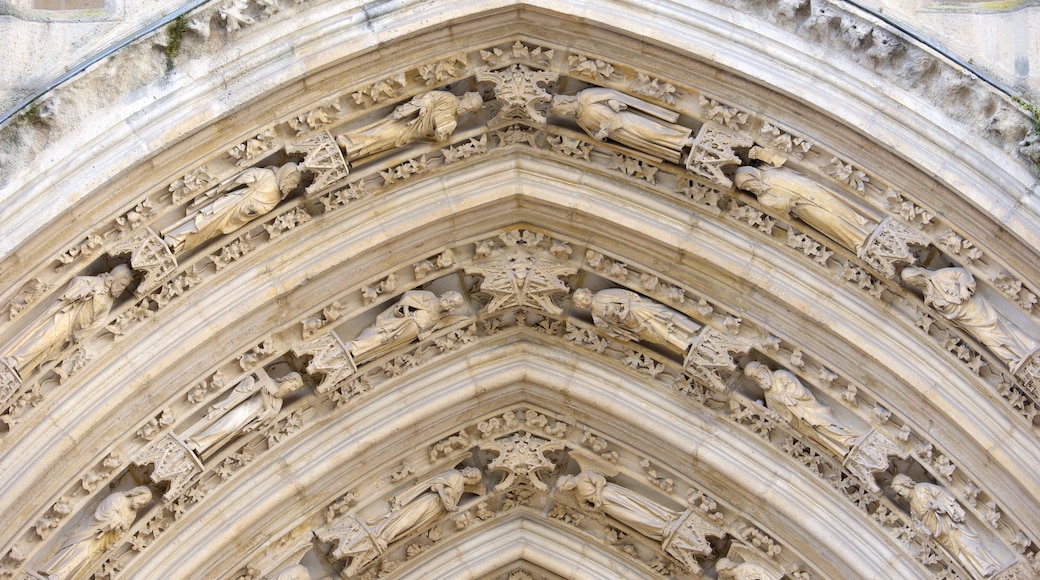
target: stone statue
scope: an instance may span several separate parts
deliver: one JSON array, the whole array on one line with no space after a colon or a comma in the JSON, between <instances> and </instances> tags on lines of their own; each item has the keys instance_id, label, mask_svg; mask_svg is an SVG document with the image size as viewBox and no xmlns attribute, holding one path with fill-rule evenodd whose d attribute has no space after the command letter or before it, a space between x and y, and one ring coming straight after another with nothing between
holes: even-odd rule
<instances>
[{"instance_id":1,"label":"stone statue","mask_svg":"<svg viewBox=\"0 0 1040 580\"><path fill-rule=\"evenodd\" d=\"M557 479L556 488L566 491L572 490L581 503L599 511L629 527L647 538L661 542L662 548L694 573L699 573L701 569L697 559L712 554L712 546L705 536L723 537L726 531L708 520L699 508L689 507L683 512L672 511L626 488L606 481L603 475L594 471L586 470L576 475L564 475Z\"/></svg>"},{"instance_id":2,"label":"stone statue","mask_svg":"<svg viewBox=\"0 0 1040 580\"><path fill-rule=\"evenodd\" d=\"M606 481L604 476L593 471L585 470L576 475L565 475L558 477L556 488L567 491L573 490L577 498L587 506L602 512L630 527L648 538L663 542L671 533L682 514L667 509L646 498L623 487Z\"/></svg>"},{"instance_id":3,"label":"stone statue","mask_svg":"<svg viewBox=\"0 0 1040 580\"><path fill-rule=\"evenodd\" d=\"M295 163L287 163L280 167L250 168L239 173L226 187L241 186L225 193L218 190L219 196L200 208L188 214L185 219L164 232L164 240L173 253L184 252L196 247L208 240L224 234L232 233L255 219L272 211L299 184L301 177L299 169Z\"/></svg>"},{"instance_id":4,"label":"stone statue","mask_svg":"<svg viewBox=\"0 0 1040 580\"><path fill-rule=\"evenodd\" d=\"M844 458L865 436L839 424L832 414L829 408L819 403L808 389L791 373L785 370L772 371L757 361L752 361L746 365L744 373L758 384L765 392L766 406L778 414L793 427L826 447L839 458Z\"/></svg>"},{"instance_id":5,"label":"stone statue","mask_svg":"<svg viewBox=\"0 0 1040 580\"><path fill-rule=\"evenodd\" d=\"M574 117L578 125L588 134L598 140L609 139L650 156L675 163L681 162L682 150L692 144L691 129L677 124L678 114L669 110L628 95L607 88L587 88L573 96L558 95L553 98L550 111L556 114Z\"/></svg>"},{"instance_id":6,"label":"stone statue","mask_svg":"<svg viewBox=\"0 0 1040 580\"><path fill-rule=\"evenodd\" d=\"M463 299L460 293L455 291L444 292L439 298L432 292L420 290L404 292L398 302L378 315L373 325L363 330L358 337L345 345L355 362L377 356L387 350L415 339L424 340L438 327L444 316L462 306Z\"/></svg>"},{"instance_id":7,"label":"stone statue","mask_svg":"<svg viewBox=\"0 0 1040 580\"><path fill-rule=\"evenodd\" d=\"M574 304L581 308L590 309L596 326L607 330L628 340L636 341L641 340L661 344L674 346L684 352L689 348L701 326L684 315L674 310L628 290L617 288L600 290L594 294L588 288L579 288L574 293L572 299Z\"/></svg>"},{"instance_id":8,"label":"stone statue","mask_svg":"<svg viewBox=\"0 0 1040 580\"><path fill-rule=\"evenodd\" d=\"M130 528L137 516L137 512L152 500L152 491L146 486L139 486L125 492L117 492L110 495L100 503L94 512L90 521L86 522L67 539L60 550L42 567L37 571L40 575L57 580L70 578L93 558L116 544L123 532Z\"/></svg>"},{"instance_id":9,"label":"stone statue","mask_svg":"<svg viewBox=\"0 0 1040 580\"><path fill-rule=\"evenodd\" d=\"M950 267L932 271L917 267L905 267L901 275L906 283L922 291L925 304L933 308L947 319L973 336L1013 369L1026 357L1040 346L1040 342L1000 316L985 298L975 295L976 286L973 274L962 268Z\"/></svg>"},{"instance_id":10,"label":"stone statue","mask_svg":"<svg viewBox=\"0 0 1040 580\"><path fill-rule=\"evenodd\" d=\"M901 497L908 498L910 511L915 522L925 529L937 542L945 548L976 578L986 577L998 571L1001 567L994 557L987 550L980 540L979 536L966 525L964 511L953 495L940 486L928 483L916 483L909 477L901 473L892 480L891 488Z\"/></svg>"},{"instance_id":11,"label":"stone statue","mask_svg":"<svg viewBox=\"0 0 1040 580\"><path fill-rule=\"evenodd\" d=\"M406 145L421 139L432 139L439 142L448 139L456 129L460 115L480 110L484 102L477 92L468 92L460 97L446 91L435 90L419 95L399 106L386 118L358 131L339 135L336 142L344 149L347 161L353 161Z\"/></svg>"},{"instance_id":12,"label":"stone statue","mask_svg":"<svg viewBox=\"0 0 1040 580\"><path fill-rule=\"evenodd\" d=\"M133 275L131 269L124 265L118 265L110 272L95 276L80 276L72 279L60 299L44 314L7 347L4 362L19 373L23 379L31 371L46 363L57 359L68 344L78 342L83 335L104 323L114 303L132 281Z\"/></svg>"},{"instance_id":13,"label":"stone statue","mask_svg":"<svg viewBox=\"0 0 1040 580\"><path fill-rule=\"evenodd\" d=\"M814 180L791 169L780 167L745 167L737 168L734 178L735 187L754 193L762 205L783 214L791 214L847 248L857 252L878 224L858 212L838 194L824 187Z\"/></svg>"},{"instance_id":14,"label":"stone statue","mask_svg":"<svg viewBox=\"0 0 1040 580\"><path fill-rule=\"evenodd\" d=\"M294 372L276 380L257 380L251 375L239 382L226 397L213 405L199 423L201 431L185 437L185 442L201 456L208 450L219 448L228 441L240 435L261 429L271 424L281 409L283 397L297 390L303 386L302 376Z\"/></svg>"},{"instance_id":15,"label":"stone statue","mask_svg":"<svg viewBox=\"0 0 1040 580\"><path fill-rule=\"evenodd\" d=\"M319 532L320 540L338 543L331 554L338 559L351 558L350 563L343 569L343 577L354 576L359 569L386 551L389 544L413 531L426 527L449 513L457 511L459 502L467 486L474 486L482 482L482 473L478 468L468 467L461 470L448 470L421 483L404 493L391 499L389 512L374 522L362 522L355 514L338 522L327 532Z\"/></svg>"}]
</instances>

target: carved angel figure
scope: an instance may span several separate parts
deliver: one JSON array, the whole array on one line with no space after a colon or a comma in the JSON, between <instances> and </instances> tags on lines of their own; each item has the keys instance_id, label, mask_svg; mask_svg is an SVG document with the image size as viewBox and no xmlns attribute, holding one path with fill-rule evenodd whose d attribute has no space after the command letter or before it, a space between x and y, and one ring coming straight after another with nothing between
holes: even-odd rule
<instances>
[{"instance_id":1,"label":"carved angel figure","mask_svg":"<svg viewBox=\"0 0 1040 580\"><path fill-rule=\"evenodd\" d=\"M195 428L202 430L186 437L186 443L196 451L200 456L208 450L219 448L228 441L242 434L258 430L270 425L281 409L283 398L303 386L302 376L294 372L276 380L265 379L258 381L251 375L239 382L226 397L213 405Z\"/></svg>"},{"instance_id":2,"label":"carved angel figure","mask_svg":"<svg viewBox=\"0 0 1040 580\"><path fill-rule=\"evenodd\" d=\"M628 340L636 341L640 340L673 346L685 352L688 348L701 326L681 313L628 290L617 288L600 290L594 294L588 288L578 288L572 296L573 303L580 308L590 309L596 326L610 331Z\"/></svg>"},{"instance_id":3,"label":"carved angel figure","mask_svg":"<svg viewBox=\"0 0 1040 580\"><path fill-rule=\"evenodd\" d=\"M998 571L1001 567L998 561L987 550L976 533L965 524L965 513L953 495L940 486L928 483L916 483L909 477L900 473L892 481L891 487L901 497L908 498L910 511L915 522L925 529L935 540L957 558L974 577L986 577Z\"/></svg>"},{"instance_id":4,"label":"carved angel figure","mask_svg":"<svg viewBox=\"0 0 1040 580\"><path fill-rule=\"evenodd\" d=\"M744 373L758 384L765 392L766 406L778 414L794 428L825 446L838 457L842 458L863 439L864 435L838 423L829 408L819 403L808 389L791 373L785 370L772 371L757 361L751 361L745 368Z\"/></svg>"},{"instance_id":5,"label":"carved angel figure","mask_svg":"<svg viewBox=\"0 0 1040 580\"><path fill-rule=\"evenodd\" d=\"M342 134L337 137L337 142L344 150L347 161L353 161L406 145L421 139L446 140L452 135L456 128L460 116L480 109L484 103L477 92L468 92L460 97L446 91L435 90L417 96L396 108L388 117L358 131Z\"/></svg>"},{"instance_id":6,"label":"carved angel figure","mask_svg":"<svg viewBox=\"0 0 1040 580\"><path fill-rule=\"evenodd\" d=\"M462 306L463 299L460 293L455 291L444 292L440 297L429 291L413 290L404 293L397 303L378 315L373 325L363 330L358 337L345 345L355 362L376 356L389 349L417 338L422 340L428 337L440 324L444 316Z\"/></svg>"},{"instance_id":7,"label":"carved angel figure","mask_svg":"<svg viewBox=\"0 0 1040 580\"><path fill-rule=\"evenodd\" d=\"M750 562L735 562L725 557L717 561L715 566L719 580L778 580L781 576L756 563Z\"/></svg>"},{"instance_id":8,"label":"carved angel figure","mask_svg":"<svg viewBox=\"0 0 1040 580\"><path fill-rule=\"evenodd\" d=\"M680 163L682 150L692 144L692 129L676 124L678 113L611 89L601 88L587 88L573 96L558 95L553 98L550 111L556 114L575 117L577 124L588 134L598 140L609 139L650 156L676 163Z\"/></svg>"},{"instance_id":9,"label":"carved angel figure","mask_svg":"<svg viewBox=\"0 0 1040 580\"><path fill-rule=\"evenodd\" d=\"M985 298L975 295L975 280L972 274L963 268L950 267L932 271L917 267L906 267L901 274L904 281L923 292L925 304L933 308L946 318L972 335L1013 369L1027 356L1040 346L1038 341L998 314Z\"/></svg>"},{"instance_id":10,"label":"carved angel figure","mask_svg":"<svg viewBox=\"0 0 1040 580\"><path fill-rule=\"evenodd\" d=\"M72 279L59 300L7 347L4 361L24 378L29 372L48 362L58 359L61 352L69 343L78 341L82 335L104 323L114 303L132 281L133 274L129 267L120 264L110 272L95 276L80 276Z\"/></svg>"},{"instance_id":11,"label":"carved angel figure","mask_svg":"<svg viewBox=\"0 0 1040 580\"><path fill-rule=\"evenodd\" d=\"M364 524L364 530L356 529L347 535L335 538L340 541L332 554L337 558L351 558L349 565L343 569L343 577L354 576L360 568L385 551L388 545L411 532L430 525L445 515L458 510L458 504L467 486L475 486L482 481L482 473L478 468L468 467L461 470L448 470L421 483L404 493L391 499L389 512L378 520Z\"/></svg>"},{"instance_id":12,"label":"carved angel figure","mask_svg":"<svg viewBox=\"0 0 1040 580\"><path fill-rule=\"evenodd\" d=\"M272 211L299 184L301 177L299 169L295 163L287 163L281 167L249 168L240 173L224 187L242 186L225 193L218 189L219 196L195 211L191 211L183 220L164 232L164 240L173 253L187 251L217 236L232 233L255 219Z\"/></svg>"},{"instance_id":13,"label":"carved angel figure","mask_svg":"<svg viewBox=\"0 0 1040 580\"><path fill-rule=\"evenodd\" d=\"M43 566L38 570L39 574L55 580L70 578L91 559L116 544L123 532L130 528L137 516L137 512L152 500L152 491L146 486L139 486L125 492L117 492L110 495L100 503L93 513L91 520L86 522L67 539L60 550Z\"/></svg>"},{"instance_id":14,"label":"carved angel figure","mask_svg":"<svg viewBox=\"0 0 1040 580\"><path fill-rule=\"evenodd\" d=\"M791 169L780 167L745 167L737 168L734 178L735 187L754 193L762 205L783 214L791 214L851 250L858 251L876 227L877 223L858 212L838 194L829 190L810 178Z\"/></svg>"}]
</instances>

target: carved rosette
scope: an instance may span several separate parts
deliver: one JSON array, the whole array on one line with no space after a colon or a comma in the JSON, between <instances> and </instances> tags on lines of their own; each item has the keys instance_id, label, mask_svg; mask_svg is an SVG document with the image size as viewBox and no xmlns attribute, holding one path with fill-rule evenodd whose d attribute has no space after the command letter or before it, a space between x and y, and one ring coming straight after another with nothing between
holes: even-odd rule
<instances>
[{"instance_id":1,"label":"carved rosette","mask_svg":"<svg viewBox=\"0 0 1040 580\"><path fill-rule=\"evenodd\" d=\"M506 474L502 481L493 487L496 492L509 488L518 477L528 480L537 489L548 492L549 488L540 478L538 474L550 472L558 467L544 456L544 453L563 450L566 446L563 442L545 440L524 432L490 442L480 444L480 449L498 454L496 458L488 464L487 469L491 471L502 471Z\"/></svg>"},{"instance_id":2,"label":"carved rosette","mask_svg":"<svg viewBox=\"0 0 1040 580\"><path fill-rule=\"evenodd\" d=\"M331 331L312 340L293 347L293 352L297 355L312 355L306 370L310 374L322 373L326 376L316 388L316 393L323 394L329 392L341 381L351 376L357 369L350 353L336 334Z\"/></svg>"},{"instance_id":3,"label":"carved rosette","mask_svg":"<svg viewBox=\"0 0 1040 580\"><path fill-rule=\"evenodd\" d=\"M164 438L142 449L131 458L131 463L142 467L152 463L153 467L149 478L157 484L163 481L169 482L169 488L164 494L165 499L175 499L188 487L196 476L202 473L204 467L198 458L179 437L172 433L168 433Z\"/></svg>"},{"instance_id":4,"label":"carved rosette","mask_svg":"<svg viewBox=\"0 0 1040 580\"><path fill-rule=\"evenodd\" d=\"M843 461L844 466L864 484L870 492L877 493L881 491L871 473L885 471L889 466L888 457L894 455L904 458L908 455L905 450L893 441L875 430L871 430L848 454Z\"/></svg>"},{"instance_id":5,"label":"carved rosette","mask_svg":"<svg viewBox=\"0 0 1040 580\"><path fill-rule=\"evenodd\" d=\"M694 339L686 355L683 366L684 370L706 381L714 388L718 390L727 390L728 388L718 376L718 371L735 370L737 365L733 357L735 353L744 354L749 351L750 346L736 337L721 332L709 326L705 326Z\"/></svg>"},{"instance_id":6,"label":"carved rosette","mask_svg":"<svg viewBox=\"0 0 1040 580\"><path fill-rule=\"evenodd\" d=\"M315 530L315 534L321 542L334 543L334 548L329 555L338 560L350 559L350 563L342 570L342 578L353 577L363 567L377 558L385 549L373 534L365 523L357 514L351 513L334 521L325 527Z\"/></svg>"},{"instance_id":7,"label":"carved rosette","mask_svg":"<svg viewBox=\"0 0 1040 580\"><path fill-rule=\"evenodd\" d=\"M511 307L532 308L556 315L562 314L562 310L555 302L553 298L568 294L570 290L560 279L577 273L577 268L520 250L511 253L499 255L476 263L466 268L466 274L483 276L480 291L491 296L491 300L485 307L486 313L493 313Z\"/></svg>"},{"instance_id":8,"label":"carved rosette","mask_svg":"<svg viewBox=\"0 0 1040 580\"><path fill-rule=\"evenodd\" d=\"M143 278L134 293L139 296L145 295L161 285L162 281L177 268L178 264L167 244L153 231L149 227L142 231L133 232L128 236L116 241L110 252L111 256L129 254L131 268L143 274Z\"/></svg>"},{"instance_id":9,"label":"carved rosette","mask_svg":"<svg viewBox=\"0 0 1040 580\"><path fill-rule=\"evenodd\" d=\"M340 149L335 140L326 130L309 138L287 144L285 148L286 152L292 154L301 153L305 154L304 160L300 165L300 169L314 174L313 182L306 189L307 195L322 191L329 186L345 178L349 173L349 167Z\"/></svg>"},{"instance_id":10,"label":"carved rosette","mask_svg":"<svg viewBox=\"0 0 1040 580\"><path fill-rule=\"evenodd\" d=\"M516 64L508 68L497 71L488 71L478 72L476 77L479 82L494 82L496 99L501 106L501 110L489 123L490 127L519 121L539 126L545 126L546 118L542 110L551 99L551 95L546 91L546 87L558 80L558 73L533 70L521 64Z\"/></svg>"},{"instance_id":11,"label":"carved rosette","mask_svg":"<svg viewBox=\"0 0 1040 580\"><path fill-rule=\"evenodd\" d=\"M664 550L675 558L693 573L698 573L702 570L697 560L698 556L703 557L712 555L712 547L705 536L723 537L727 532L712 522L704 518L701 511L694 507L689 507L675 522L671 531L667 534L662 546Z\"/></svg>"},{"instance_id":12,"label":"carved rosette","mask_svg":"<svg viewBox=\"0 0 1040 580\"><path fill-rule=\"evenodd\" d=\"M929 240L921 234L888 217L881 222L860 249L858 253L861 258L886 277L892 279L896 278L896 267L902 265L913 265L917 261L911 250L912 247L923 247L929 245Z\"/></svg>"},{"instance_id":13,"label":"carved rosette","mask_svg":"<svg viewBox=\"0 0 1040 580\"><path fill-rule=\"evenodd\" d=\"M1014 371L1014 376L1017 380L1021 388L1035 401L1040 401L1040 349L1037 349L1024 358Z\"/></svg>"},{"instance_id":14,"label":"carved rosette","mask_svg":"<svg viewBox=\"0 0 1040 580\"><path fill-rule=\"evenodd\" d=\"M749 147L753 145L753 139L746 135L730 130L723 126L710 122L705 122L694 139L691 151L685 162L686 169L693 174L707 179L714 183L728 188L733 186L732 182L724 173L723 168L732 165L739 165L743 162L734 150L738 148Z\"/></svg>"}]
</instances>

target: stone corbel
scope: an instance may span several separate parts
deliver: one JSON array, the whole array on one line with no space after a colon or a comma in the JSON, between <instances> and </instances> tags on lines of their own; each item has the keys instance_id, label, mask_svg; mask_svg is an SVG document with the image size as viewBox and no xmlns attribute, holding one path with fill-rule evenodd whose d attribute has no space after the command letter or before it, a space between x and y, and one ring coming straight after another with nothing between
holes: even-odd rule
<instances>
[{"instance_id":1,"label":"stone corbel","mask_svg":"<svg viewBox=\"0 0 1040 580\"><path fill-rule=\"evenodd\" d=\"M169 482L169 488L164 494L164 498L171 500L181 495L204 469L200 460L184 441L174 433L168 433L165 437L141 450L130 459L132 463L140 468L152 463L153 467L150 476L151 481L158 484L164 481Z\"/></svg>"},{"instance_id":2,"label":"stone corbel","mask_svg":"<svg viewBox=\"0 0 1040 580\"><path fill-rule=\"evenodd\" d=\"M349 173L349 166L335 140L327 130L315 135L286 145L285 149L286 153L293 154L303 153L305 157L299 168L310 173L314 176L312 183L305 190L308 196L316 194L347 177Z\"/></svg>"},{"instance_id":3,"label":"stone corbel","mask_svg":"<svg viewBox=\"0 0 1040 580\"><path fill-rule=\"evenodd\" d=\"M877 227L864 243L858 252L858 256L883 275L890 279L896 279L896 266L916 264L916 258L910 249L914 247L926 247L930 241L923 235L888 217L887 216Z\"/></svg>"},{"instance_id":4,"label":"stone corbel","mask_svg":"<svg viewBox=\"0 0 1040 580\"><path fill-rule=\"evenodd\" d=\"M704 380L713 388L719 391L725 391L730 388L720 379L719 372L736 370L737 364L733 357L734 354L746 354L750 349L750 345L735 336L723 333L709 326L704 326L692 342L686 354L683 365L684 370L694 376Z\"/></svg>"},{"instance_id":5,"label":"stone corbel","mask_svg":"<svg viewBox=\"0 0 1040 580\"><path fill-rule=\"evenodd\" d=\"M680 562L691 572L696 574L701 572L701 568L697 560L697 556L710 556L712 552L712 547L705 536L722 537L726 535L725 530L704 517L703 513L699 508L691 506L673 523L672 528L663 541L662 548Z\"/></svg>"},{"instance_id":6,"label":"stone corbel","mask_svg":"<svg viewBox=\"0 0 1040 580\"><path fill-rule=\"evenodd\" d=\"M297 355L311 355L311 359L306 369L308 374L325 374L324 378L316 387L316 392L321 395L333 390L337 384L349 377L357 371L357 367L350 352L335 332L331 331L291 349Z\"/></svg>"},{"instance_id":7,"label":"stone corbel","mask_svg":"<svg viewBox=\"0 0 1040 580\"><path fill-rule=\"evenodd\" d=\"M876 484L872 473L886 470L889 466L888 457L894 455L905 459L908 454L901 446L876 430L871 429L863 438L846 456L843 461L843 465L865 485L870 492L877 493L881 491L880 487Z\"/></svg>"},{"instance_id":8,"label":"stone corbel","mask_svg":"<svg viewBox=\"0 0 1040 580\"><path fill-rule=\"evenodd\" d=\"M109 253L114 256L130 254L130 267L144 276L133 293L139 297L147 294L159 287L166 277L170 275L178 266L177 262L166 243L150 228L146 228L142 231L133 231L128 235L116 241Z\"/></svg>"},{"instance_id":9,"label":"stone corbel","mask_svg":"<svg viewBox=\"0 0 1040 580\"><path fill-rule=\"evenodd\" d=\"M1040 402L1040 348L1037 348L1025 357L1022 360L1013 371L1013 375L1017 381L1019 386L1035 401Z\"/></svg>"}]
</instances>

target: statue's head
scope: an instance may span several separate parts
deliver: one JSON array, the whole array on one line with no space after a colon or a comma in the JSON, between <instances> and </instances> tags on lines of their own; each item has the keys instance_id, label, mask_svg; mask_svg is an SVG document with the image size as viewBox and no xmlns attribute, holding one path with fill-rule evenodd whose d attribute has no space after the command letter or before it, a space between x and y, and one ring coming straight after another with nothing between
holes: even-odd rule
<instances>
[{"instance_id":1,"label":"statue's head","mask_svg":"<svg viewBox=\"0 0 1040 580\"><path fill-rule=\"evenodd\" d=\"M439 304L442 312L450 312L460 308L463 304L463 299L461 294L456 291L449 291L440 295L439 300Z\"/></svg>"},{"instance_id":2,"label":"statue's head","mask_svg":"<svg viewBox=\"0 0 1040 580\"><path fill-rule=\"evenodd\" d=\"M466 485L474 485L482 481L482 472L478 468L472 467L466 467L459 472L462 474L463 480Z\"/></svg>"},{"instance_id":3,"label":"statue's head","mask_svg":"<svg viewBox=\"0 0 1040 580\"><path fill-rule=\"evenodd\" d=\"M124 264L120 264L111 271L108 276L108 281L110 289L111 296L120 296L133 280L133 273L131 269Z\"/></svg>"},{"instance_id":4,"label":"statue's head","mask_svg":"<svg viewBox=\"0 0 1040 580\"><path fill-rule=\"evenodd\" d=\"M287 195L291 192L296 189L300 182L302 177L299 169L298 164L290 162L285 164L278 169L277 174L277 180L279 189L283 197Z\"/></svg>"},{"instance_id":5,"label":"statue's head","mask_svg":"<svg viewBox=\"0 0 1040 580\"><path fill-rule=\"evenodd\" d=\"M578 112L578 104L576 96L562 95L557 95L552 98L550 106L550 112L560 115L571 116L576 116Z\"/></svg>"},{"instance_id":6,"label":"statue's head","mask_svg":"<svg viewBox=\"0 0 1040 580\"><path fill-rule=\"evenodd\" d=\"M556 483L556 487L561 490L567 491L575 489L576 485L577 485L576 476L572 475L562 475L557 479Z\"/></svg>"},{"instance_id":7,"label":"statue's head","mask_svg":"<svg viewBox=\"0 0 1040 580\"><path fill-rule=\"evenodd\" d=\"M459 99L457 107L458 114L462 114L475 112L481 109L483 105L483 100L479 93L475 92L466 92Z\"/></svg>"},{"instance_id":8,"label":"statue's head","mask_svg":"<svg viewBox=\"0 0 1040 580\"><path fill-rule=\"evenodd\" d=\"M147 504L152 500L153 496L151 489L146 486L138 486L128 491L125 495L131 500L131 504L134 509L139 509Z\"/></svg>"},{"instance_id":9,"label":"statue's head","mask_svg":"<svg viewBox=\"0 0 1040 580\"><path fill-rule=\"evenodd\" d=\"M292 372L277 380L277 390L276 392L278 396L285 396L303 387L304 383L301 375L297 372Z\"/></svg>"},{"instance_id":10,"label":"statue's head","mask_svg":"<svg viewBox=\"0 0 1040 580\"><path fill-rule=\"evenodd\" d=\"M591 308L593 301L593 294L591 290L587 288L580 288L575 290L572 296L572 301L578 308L587 309Z\"/></svg>"},{"instance_id":11,"label":"statue's head","mask_svg":"<svg viewBox=\"0 0 1040 580\"><path fill-rule=\"evenodd\" d=\"M891 488L900 496L907 497L914 487L915 483L910 477L904 474L898 474L893 479L891 483Z\"/></svg>"},{"instance_id":12,"label":"statue's head","mask_svg":"<svg viewBox=\"0 0 1040 580\"><path fill-rule=\"evenodd\" d=\"M757 361L750 361L745 367L744 372L745 376L752 379L763 388L767 390L770 388L771 372L765 365Z\"/></svg>"},{"instance_id":13,"label":"statue's head","mask_svg":"<svg viewBox=\"0 0 1040 580\"><path fill-rule=\"evenodd\" d=\"M739 189L745 190L757 194L764 193L765 187L761 180L762 174L759 168L747 166L743 166L737 168L733 178L734 185Z\"/></svg>"}]
</instances>

